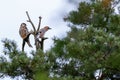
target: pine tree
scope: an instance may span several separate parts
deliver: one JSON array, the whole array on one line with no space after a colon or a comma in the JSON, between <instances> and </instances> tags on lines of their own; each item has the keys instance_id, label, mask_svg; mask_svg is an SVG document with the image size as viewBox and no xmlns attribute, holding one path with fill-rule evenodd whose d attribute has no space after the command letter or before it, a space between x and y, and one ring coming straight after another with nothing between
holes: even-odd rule
<instances>
[{"instance_id":1,"label":"pine tree","mask_svg":"<svg viewBox=\"0 0 120 80\"><path fill-rule=\"evenodd\" d=\"M55 61L54 62L52 69L55 74L54 76L58 75L62 77L71 77L77 80L77 79L88 80L95 79L94 74L96 70L98 70L102 71L102 75L101 73L99 73L98 78L102 80L106 78L112 78L110 79L117 78L112 75L119 75L120 69L120 38L119 34L120 28L120 16L114 12L114 8L119 2L120 1L116 2L115 0L93 0L90 2L80 2L78 9L75 11L71 11L68 16L64 18L64 20L70 22L70 26L69 26L71 29L72 30L67 33L67 37L60 39L55 38L54 41L54 47L52 48L50 53L53 58L51 61ZM116 3L116 4L113 3L117 2Z\"/></svg>"},{"instance_id":2,"label":"pine tree","mask_svg":"<svg viewBox=\"0 0 120 80\"><path fill-rule=\"evenodd\" d=\"M2 41L4 46L4 48L3 53L7 56L9 57L7 58L3 56L0 57L0 73L1 71L0 77L4 77L9 76L12 78L14 78L20 76L24 79L31 80L38 80L40 79L36 79L36 75L39 75L36 73L40 72L42 74L38 76L41 78L42 77L41 75L45 74L45 77L48 76L48 72L47 74L49 65L46 61L45 56L45 55L42 50L32 51L29 55L33 56L31 57L27 56L27 53L20 51L19 51L15 42L16 41L12 41L10 40L6 39Z\"/></svg>"}]
</instances>

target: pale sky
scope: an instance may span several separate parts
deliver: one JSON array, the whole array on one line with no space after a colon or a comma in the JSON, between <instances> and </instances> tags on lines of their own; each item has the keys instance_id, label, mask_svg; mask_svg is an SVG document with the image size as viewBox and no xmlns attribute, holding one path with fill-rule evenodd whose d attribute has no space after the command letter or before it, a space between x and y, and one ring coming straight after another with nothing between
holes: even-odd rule
<instances>
[{"instance_id":1,"label":"pale sky","mask_svg":"<svg viewBox=\"0 0 120 80\"><path fill-rule=\"evenodd\" d=\"M66 2L68 1L64 0L0 0L0 33L0 39L1 40L5 38L16 41L17 45L18 45L18 49L21 50L22 39L21 38L19 35L19 28L21 23L24 22L26 23L29 30L33 29L31 25L26 21L27 19L27 17L25 12L28 11L31 18L33 22L37 27L38 23L38 17L41 16L42 16L42 20L41 27L45 27L43 26L47 25L52 28L51 30L47 32L45 36L49 38L45 42L45 47L44 45L45 50L51 49L50 48L53 44L52 38L55 36L56 36L60 38L65 36L67 30L68 32L69 30L68 26L67 28L67 23L63 21L63 17L66 16L69 12L70 11L74 9L76 5L73 6L73 5ZM33 48L29 48L27 44L25 47L25 51L28 52L35 49L35 47ZM0 40L0 54L1 56L3 53L3 46L1 42ZM34 44L33 39L34 39L32 35L30 37L31 44L34 46ZM5 79L0 79L1 80L10 80L9 78L3 78ZM14 79L10 79L12 80Z\"/></svg>"}]
</instances>

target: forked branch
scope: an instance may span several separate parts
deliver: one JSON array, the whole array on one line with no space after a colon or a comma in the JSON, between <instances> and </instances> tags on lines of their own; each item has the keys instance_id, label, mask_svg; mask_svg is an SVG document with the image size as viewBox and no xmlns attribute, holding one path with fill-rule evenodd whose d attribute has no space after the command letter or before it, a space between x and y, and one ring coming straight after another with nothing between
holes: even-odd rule
<instances>
[{"instance_id":1,"label":"forked branch","mask_svg":"<svg viewBox=\"0 0 120 80\"><path fill-rule=\"evenodd\" d=\"M29 13L28 15L28 11L26 11L27 16L28 18L27 22L30 22L33 28L35 33L36 33L36 29L31 19L30 18Z\"/></svg>"},{"instance_id":2,"label":"forked branch","mask_svg":"<svg viewBox=\"0 0 120 80\"><path fill-rule=\"evenodd\" d=\"M38 25L37 32L38 32L40 28L41 22L42 17L40 15L39 19L39 23Z\"/></svg>"},{"instance_id":3,"label":"forked branch","mask_svg":"<svg viewBox=\"0 0 120 80\"><path fill-rule=\"evenodd\" d=\"M31 22L30 23L32 26L34 30L33 34L32 32L31 32L34 36L35 43L36 49L36 50L40 49L43 50L44 44L44 40L45 40L49 38L41 38L40 42L38 38L37 40L37 33L39 32L41 24L41 21L42 17L40 15L39 20L38 26L36 31L36 29L31 19L30 18L29 13L28 15L28 11L26 11L26 14L28 18L27 22Z\"/></svg>"}]
</instances>

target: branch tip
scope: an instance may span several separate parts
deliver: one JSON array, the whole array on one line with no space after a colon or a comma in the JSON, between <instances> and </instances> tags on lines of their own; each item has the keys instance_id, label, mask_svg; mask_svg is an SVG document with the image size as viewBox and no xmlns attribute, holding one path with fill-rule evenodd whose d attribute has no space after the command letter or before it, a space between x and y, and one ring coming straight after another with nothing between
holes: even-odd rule
<instances>
[{"instance_id":1,"label":"branch tip","mask_svg":"<svg viewBox=\"0 0 120 80\"><path fill-rule=\"evenodd\" d=\"M41 15L40 17L39 15L39 19L42 19Z\"/></svg>"}]
</instances>

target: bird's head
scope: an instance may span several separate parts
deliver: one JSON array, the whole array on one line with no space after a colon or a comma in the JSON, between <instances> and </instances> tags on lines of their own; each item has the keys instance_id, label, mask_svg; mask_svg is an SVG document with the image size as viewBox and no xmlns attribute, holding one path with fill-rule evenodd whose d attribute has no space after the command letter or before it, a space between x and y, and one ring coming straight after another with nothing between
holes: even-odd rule
<instances>
[{"instance_id":1,"label":"bird's head","mask_svg":"<svg viewBox=\"0 0 120 80\"><path fill-rule=\"evenodd\" d=\"M50 29L52 29L48 26L45 26L44 28L46 31Z\"/></svg>"},{"instance_id":2,"label":"bird's head","mask_svg":"<svg viewBox=\"0 0 120 80\"><path fill-rule=\"evenodd\" d=\"M26 26L26 23L21 23L21 26Z\"/></svg>"}]
</instances>

